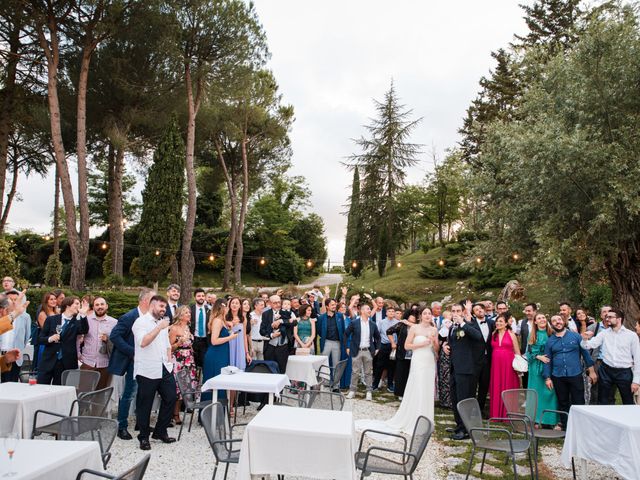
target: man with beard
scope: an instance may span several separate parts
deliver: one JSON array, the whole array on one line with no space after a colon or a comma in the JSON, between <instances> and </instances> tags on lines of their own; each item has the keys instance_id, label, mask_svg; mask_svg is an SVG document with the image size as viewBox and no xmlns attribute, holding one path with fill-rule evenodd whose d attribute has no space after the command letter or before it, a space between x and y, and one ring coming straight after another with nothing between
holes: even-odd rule
<instances>
[{"instance_id":1,"label":"man with beard","mask_svg":"<svg viewBox=\"0 0 640 480\"><path fill-rule=\"evenodd\" d=\"M597 376L593 367L594 363L588 351L581 346L582 337L578 333L568 330L565 320L559 315L555 315L550 319L554 332L549 338L545 347L545 355L549 360L543 367L543 374L547 388L555 389L558 400L558 409L568 413L572 405L584 405L585 401L584 394L584 384L582 374L583 368L581 362L581 358L583 359L592 383L597 382ZM566 430L567 416L561 415L560 419L562 427Z\"/></svg>"},{"instance_id":2,"label":"man with beard","mask_svg":"<svg viewBox=\"0 0 640 480\"><path fill-rule=\"evenodd\" d=\"M89 329L80 345L78 357L82 364L80 369L98 371L100 374L100 378L96 388L98 390L105 388L109 385L111 378L111 374L108 369L110 354L110 349L108 343L111 332L114 327L117 323L116 319L107 315L108 305L105 299L101 297L95 297L93 304L93 313L89 313L87 317L88 325Z\"/></svg>"},{"instance_id":3,"label":"man with beard","mask_svg":"<svg viewBox=\"0 0 640 480\"><path fill-rule=\"evenodd\" d=\"M592 332L594 337L602 333L609 328L609 322L606 315L611 311L612 307L608 305L603 305L600 310L600 321L595 322L587 326L587 331ZM597 375L599 375L599 369L602 363L602 348L600 345L599 347L588 349L594 362L594 369ZM598 384L592 384L591 389L591 403L595 405L600 403L598 394L599 388ZM609 403L612 403L613 399L610 399Z\"/></svg>"},{"instance_id":4,"label":"man with beard","mask_svg":"<svg viewBox=\"0 0 640 480\"><path fill-rule=\"evenodd\" d=\"M577 324L574 317L572 308L570 304L566 302L562 302L559 306L559 313L566 325L567 329L568 329L574 332L578 332Z\"/></svg>"},{"instance_id":5,"label":"man with beard","mask_svg":"<svg viewBox=\"0 0 640 480\"><path fill-rule=\"evenodd\" d=\"M138 437L142 451L151 449L149 441L150 427L150 415L156 393L160 394L161 402L160 407L152 438L167 443L175 443L175 438L168 436L167 429L170 423L177 396L175 380L173 374L173 366L170 342L168 332L169 321L165 314L167 306L167 300L159 295L155 295L150 300L148 312L138 318L133 325L132 329L135 344L134 367L134 373L138 388L136 400L136 411L137 421L140 431Z\"/></svg>"},{"instance_id":6,"label":"man with beard","mask_svg":"<svg viewBox=\"0 0 640 480\"><path fill-rule=\"evenodd\" d=\"M194 360L197 367L202 368L205 354L208 347L208 343L207 338L210 333L207 327L209 318L209 313L210 309L207 304L205 291L201 288L194 289L194 297L195 303L190 307L191 321L189 326L191 334L194 336L193 344Z\"/></svg>"},{"instance_id":7,"label":"man with beard","mask_svg":"<svg viewBox=\"0 0 640 480\"><path fill-rule=\"evenodd\" d=\"M176 284L172 284L167 287L166 291L167 295L166 315L168 316L170 321L172 321L177 311L178 307L180 307L179 301L181 292L180 286Z\"/></svg>"},{"instance_id":8,"label":"man with beard","mask_svg":"<svg viewBox=\"0 0 640 480\"><path fill-rule=\"evenodd\" d=\"M519 336L520 344L520 352L525 356L528 346L528 339L531 331L535 328L534 324L534 320L537 313L537 304L533 303L527 303L523 311L525 318L519 321L516 328L514 328L514 333ZM528 374L526 371L522 376L522 382L523 388L527 388L528 382Z\"/></svg>"},{"instance_id":9,"label":"man with beard","mask_svg":"<svg viewBox=\"0 0 640 480\"><path fill-rule=\"evenodd\" d=\"M321 354L328 357L330 366L335 367L342 357L342 353L346 348L344 335L345 327L344 316L340 313L336 311L337 307L336 299L328 298L325 301L326 312L318 316L316 330L319 337L319 350Z\"/></svg>"},{"instance_id":10,"label":"man with beard","mask_svg":"<svg viewBox=\"0 0 640 480\"><path fill-rule=\"evenodd\" d=\"M472 308L473 317L479 326L483 336L484 344L483 356L481 358L481 362L478 366L478 394L477 398L481 411L484 412L490 381L492 352L491 341L491 336L495 328L495 320L486 320L484 306L480 303L475 303Z\"/></svg>"}]
</instances>

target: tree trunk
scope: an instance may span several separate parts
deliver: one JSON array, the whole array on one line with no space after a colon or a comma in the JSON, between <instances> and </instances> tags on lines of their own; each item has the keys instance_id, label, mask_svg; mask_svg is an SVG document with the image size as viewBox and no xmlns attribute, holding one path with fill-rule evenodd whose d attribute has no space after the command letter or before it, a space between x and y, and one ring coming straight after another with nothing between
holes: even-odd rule
<instances>
[{"instance_id":1,"label":"tree trunk","mask_svg":"<svg viewBox=\"0 0 640 480\"><path fill-rule=\"evenodd\" d=\"M236 252L234 276L234 282L237 286L242 284L241 278L243 254L243 235L245 219L248 205L249 180L248 165L248 158L246 145L247 141L246 137L242 140L241 148L243 175L243 187L241 203L239 217L237 225L236 242Z\"/></svg>"},{"instance_id":2,"label":"tree trunk","mask_svg":"<svg viewBox=\"0 0 640 480\"><path fill-rule=\"evenodd\" d=\"M20 47L20 31L21 27L20 22L16 21L13 25L12 29L8 36L9 48L6 64L6 72L5 74L0 116L0 212L3 208L4 193L8 160L8 153L9 139L12 129L13 116L15 104L15 89L17 68L20 57L19 53ZM0 234L4 233L4 228L7 220L3 220L0 230ZM4 212L9 212L6 208Z\"/></svg>"},{"instance_id":3,"label":"tree trunk","mask_svg":"<svg viewBox=\"0 0 640 480\"><path fill-rule=\"evenodd\" d=\"M230 228L225 257L225 266L223 276L223 281L222 290L229 290L233 265L233 253L237 231L237 195L233 180L227 167L222 150L221 145L219 141L214 141L219 161L222 168L228 190L230 202Z\"/></svg>"},{"instance_id":4,"label":"tree trunk","mask_svg":"<svg viewBox=\"0 0 640 480\"><path fill-rule=\"evenodd\" d=\"M185 66L185 80L187 93L188 115L185 165L186 173L188 199L187 200L187 212L185 225L182 242L181 261L181 301L186 304L191 297L191 294L195 264L193 253L191 249L193 234L195 224L197 195L194 161L196 119L200 103L200 99L203 86L199 80L196 90L195 100L194 98L191 74L188 62Z\"/></svg>"},{"instance_id":5,"label":"tree trunk","mask_svg":"<svg viewBox=\"0 0 640 480\"><path fill-rule=\"evenodd\" d=\"M2 216L0 223L0 233L4 232L6 225L9 213L17 190L17 185L19 173L18 163L17 158L13 158L13 163L12 180L11 187L7 195L7 199Z\"/></svg>"},{"instance_id":6,"label":"tree trunk","mask_svg":"<svg viewBox=\"0 0 640 480\"><path fill-rule=\"evenodd\" d=\"M181 285L180 278L179 268L177 258L174 254L172 261L171 262L170 269L171 283L177 284Z\"/></svg>"},{"instance_id":7,"label":"tree trunk","mask_svg":"<svg viewBox=\"0 0 640 480\"><path fill-rule=\"evenodd\" d=\"M54 254L58 253L59 249L60 235L59 213L60 205L60 183L57 163L55 169L55 184L54 203L53 226L53 238L54 242L53 247L53 252Z\"/></svg>"},{"instance_id":8,"label":"tree trunk","mask_svg":"<svg viewBox=\"0 0 640 480\"><path fill-rule=\"evenodd\" d=\"M628 328L633 330L636 321L640 316L640 239L624 247L619 253L615 259L605 262L612 289L613 307L622 310L625 316L624 325Z\"/></svg>"},{"instance_id":9,"label":"tree trunk","mask_svg":"<svg viewBox=\"0 0 640 480\"><path fill-rule=\"evenodd\" d=\"M124 164L125 150L122 146L117 149L117 151L111 143L109 144L108 165L108 211L109 233L112 262L112 274L122 277L123 273L124 223L122 188L122 180L124 172Z\"/></svg>"}]
</instances>

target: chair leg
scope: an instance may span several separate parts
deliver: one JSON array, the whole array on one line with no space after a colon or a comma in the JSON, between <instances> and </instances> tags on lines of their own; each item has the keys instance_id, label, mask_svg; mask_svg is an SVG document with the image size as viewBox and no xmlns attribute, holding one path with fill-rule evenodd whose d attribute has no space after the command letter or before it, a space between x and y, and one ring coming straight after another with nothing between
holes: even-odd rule
<instances>
[{"instance_id":1,"label":"chair leg","mask_svg":"<svg viewBox=\"0 0 640 480\"><path fill-rule=\"evenodd\" d=\"M475 443L472 448L471 456L469 462L469 464L465 480L468 480L471 470L475 453Z\"/></svg>"},{"instance_id":2,"label":"chair leg","mask_svg":"<svg viewBox=\"0 0 640 480\"><path fill-rule=\"evenodd\" d=\"M487 451L485 448L483 455L480 472L480 476L481 474L482 476L483 470L485 463Z\"/></svg>"},{"instance_id":3,"label":"chair leg","mask_svg":"<svg viewBox=\"0 0 640 480\"><path fill-rule=\"evenodd\" d=\"M185 409L180 427L178 438L177 440L179 441L180 440L183 429L186 419L187 410L185 407Z\"/></svg>"},{"instance_id":4,"label":"chair leg","mask_svg":"<svg viewBox=\"0 0 640 480\"><path fill-rule=\"evenodd\" d=\"M534 437L534 444L533 448L534 452L533 462L535 466L535 478L537 479L539 474L538 467L538 439Z\"/></svg>"},{"instance_id":5,"label":"chair leg","mask_svg":"<svg viewBox=\"0 0 640 480\"><path fill-rule=\"evenodd\" d=\"M224 478L224 480L228 479L227 478L228 473L229 463L226 463Z\"/></svg>"},{"instance_id":6,"label":"chair leg","mask_svg":"<svg viewBox=\"0 0 640 480\"><path fill-rule=\"evenodd\" d=\"M217 472L218 466L218 462L216 458L216 461L213 474L212 479L212 480L216 480L215 479Z\"/></svg>"},{"instance_id":7,"label":"chair leg","mask_svg":"<svg viewBox=\"0 0 640 480\"><path fill-rule=\"evenodd\" d=\"M572 470L573 480L575 480L577 479L576 475L576 471L575 466L574 457L571 458Z\"/></svg>"},{"instance_id":8,"label":"chair leg","mask_svg":"<svg viewBox=\"0 0 640 480\"><path fill-rule=\"evenodd\" d=\"M193 421L196 409L192 409L190 419L188 430L189 434L190 432L192 427L192 423ZM185 414L185 420L186 418L186 412Z\"/></svg>"},{"instance_id":9,"label":"chair leg","mask_svg":"<svg viewBox=\"0 0 640 480\"><path fill-rule=\"evenodd\" d=\"M511 451L511 457L513 465L514 475L514 480L517 480L518 476L517 475L516 454L512 451Z\"/></svg>"},{"instance_id":10,"label":"chair leg","mask_svg":"<svg viewBox=\"0 0 640 480\"><path fill-rule=\"evenodd\" d=\"M528 458L530 470L530 474L532 479L536 478L535 479L537 480L537 467L536 470L536 474L534 478L533 464L532 461L531 449L529 449L528 452Z\"/></svg>"}]
</instances>

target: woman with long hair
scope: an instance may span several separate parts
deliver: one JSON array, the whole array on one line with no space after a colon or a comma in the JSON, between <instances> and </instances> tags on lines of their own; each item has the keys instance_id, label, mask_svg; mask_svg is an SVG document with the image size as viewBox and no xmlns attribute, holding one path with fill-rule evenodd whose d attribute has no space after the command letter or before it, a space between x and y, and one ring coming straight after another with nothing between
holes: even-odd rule
<instances>
[{"instance_id":1,"label":"woman with long hair","mask_svg":"<svg viewBox=\"0 0 640 480\"><path fill-rule=\"evenodd\" d=\"M209 318L208 328L211 333L210 338L209 346L205 355L203 365L203 382L220 374L222 368L230 365L230 353L229 342L237 338L238 333L231 333L227 325L225 318L227 311L227 303L225 299L217 299L212 307ZM201 394L201 401L212 400L212 393L208 391ZM218 400L226 399L226 391L218 390Z\"/></svg>"},{"instance_id":2,"label":"woman with long hair","mask_svg":"<svg viewBox=\"0 0 640 480\"><path fill-rule=\"evenodd\" d=\"M545 314L539 313L534 317L534 327L530 334L528 342L527 356L529 365L528 370L528 388L536 391L538 399L536 417L534 421L539 424L546 425L557 425L559 420L556 413L547 413L542 417L543 410L558 410L558 404L555 390L550 390L545 384L545 380L542 373L545 364L549 363L549 358L544 354L547 341L553 332Z\"/></svg>"},{"instance_id":3,"label":"woman with long hair","mask_svg":"<svg viewBox=\"0 0 640 480\"><path fill-rule=\"evenodd\" d=\"M251 356L249 352L248 342L248 338L246 334L247 326L247 318L243 311L240 298L236 297L229 298L227 312L225 316L226 323L231 332L237 333L237 336L229 342L230 365L236 367L241 370L245 370L247 364L251 363ZM230 414L233 414L232 409L235 404L236 391L230 391Z\"/></svg>"},{"instance_id":4,"label":"woman with long hair","mask_svg":"<svg viewBox=\"0 0 640 480\"><path fill-rule=\"evenodd\" d=\"M386 333L390 338L396 335L396 365L394 383L394 393L397 398L402 400L409 375L411 364L412 350L405 347L406 341L408 337L409 329L417 323L417 318L412 309L410 309L405 312L403 319L388 329Z\"/></svg>"},{"instance_id":5,"label":"woman with long hair","mask_svg":"<svg viewBox=\"0 0 640 480\"><path fill-rule=\"evenodd\" d=\"M309 348L311 354L314 354L314 350L313 345L316 334L316 329L315 322L310 319L312 309L311 305L301 305L296 313L299 315L297 324L294 328L293 332L296 343L295 344L296 348Z\"/></svg>"},{"instance_id":6,"label":"woman with long hair","mask_svg":"<svg viewBox=\"0 0 640 480\"><path fill-rule=\"evenodd\" d=\"M192 388L197 388L198 384L197 373L193 348L193 336L190 331L191 315L190 307L183 305L178 308L174 317L174 321L169 330L169 338L173 355L174 367L174 374L176 375L182 370L188 370L190 381ZM177 392L177 398L174 411L174 420L177 425L181 424L180 413L182 398L179 389L176 384Z\"/></svg>"},{"instance_id":7,"label":"woman with long hair","mask_svg":"<svg viewBox=\"0 0 640 480\"><path fill-rule=\"evenodd\" d=\"M495 329L491 337L492 352L489 391L490 393L490 417L498 417L503 418L507 416L505 407L501 395L504 390L512 389L516 389L520 387L520 383L518 375L513 368L513 360L515 356L520 354L520 350L519 343L516 336L511 329L509 321L511 317L511 313L507 311L498 315L495 321Z\"/></svg>"},{"instance_id":8,"label":"woman with long hair","mask_svg":"<svg viewBox=\"0 0 640 480\"><path fill-rule=\"evenodd\" d=\"M584 307L578 307L575 312L575 323L579 334L582 334L587 331L589 326L594 323L595 320L588 315L588 310ZM584 387L584 395L585 405L589 405L591 402L591 382L588 375L586 367L585 367L582 374ZM581 359L583 366L584 368L584 360Z\"/></svg>"},{"instance_id":9,"label":"woman with long hair","mask_svg":"<svg viewBox=\"0 0 640 480\"><path fill-rule=\"evenodd\" d=\"M55 292L46 292L43 296L38 311L36 321L37 324L34 332L33 332L31 341L34 348L33 370L35 371L45 346L38 343L40 331L44 324L46 318L52 315L56 315L59 311L58 304Z\"/></svg>"}]
</instances>

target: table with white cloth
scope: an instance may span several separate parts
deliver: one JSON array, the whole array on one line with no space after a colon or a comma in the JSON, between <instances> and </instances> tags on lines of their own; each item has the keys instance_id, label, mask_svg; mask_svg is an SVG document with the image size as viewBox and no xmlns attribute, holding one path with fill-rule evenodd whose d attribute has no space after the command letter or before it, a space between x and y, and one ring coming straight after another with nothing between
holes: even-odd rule
<instances>
[{"instance_id":1,"label":"table with white cloth","mask_svg":"<svg viewBox=\"0 0 640 480\"><path fill-rule=\"evenodd\" d=\"M567 468L571 468L571 460L574 456L580 460L580 473L586 477L586 459L591 460L611 467L619 474L626 479L640 480L640 405L595 405L593 406L571 406L565 439L562 454L562 462Z\"/></svg>"},{"instance_id":2,"label":"table with white cloth","mask_svg":"<svg viewBox=\"0 0 640 480\"><path fill-rule=\"evenodd\" d=\"M234 374L220 374L206 381L202 386L201 391L207 391L212 390L212 398L216 401L218 394L218 390L228 390L258 393L268 393L269 397L269 404L273 404L273 395L279 396L284 387L290 385L288 376L283 374L274 374L245 372L241 371Z\"/></svg>"},{"instance_id":3,"label":"table with white cloth","mask_svg":"<svg viewBox=\"0 0 640 480\"><path fill-rule=\"evenodd\" d=\"M72 403L77 398L75 386L61 386L8 382L0 384L0 432L15 432L23 438L30 438L32 432L34 415L37 410L45 410L61 414L65 416L69 415ZM44 414L38 414L38 427L58 420L60 418Z\"/></svg>"},{"instance_id":4,"label":"table with white cloth","mask_svg":"<svg viewBox=\"0 0 640 480\"><path fill-rule=\"evenodd\" d=\"M237 479L248 480L253 476L273 475L277 474L301 476L310 476L314 478L344 480L353 480L357 478L354 456L357 448L354 422L352 412L309 409L270 405L264 407L251 421L246 427L241 445Z\"/></svg>"},{"instance_id":5,"label":"table with white cloth","mask_svg":"<svg viewBox=\"0 0 640 480\"><path fill-rule=\"evenodd\" d=\"M321 366L329 367L329 363L328 356L320 355L293 355L288 358L286 370L286 374L290 380L305 382L309 386L313 386L318 385L316 371L320 369Z\"/></svg>"},{"instance_id":6,"label":"table with white cloth","mask_svg":"<svg viewBox=\"0 0 640 480\"><path fill-rule=\"evenodd\" d=\"M85 468L102 472L104 471L98 442L86 441L23 440L18 440L10 469L18 474L10 478L21 480L37 480L41 479L52 480L74 480L81 469ZM4 449L0 455L0 473L8 472L10 467L8 455ZM0 438L0 448L5 441ZM97 478L92 475L85 478Z\"/></svg>"}]
</instances>

